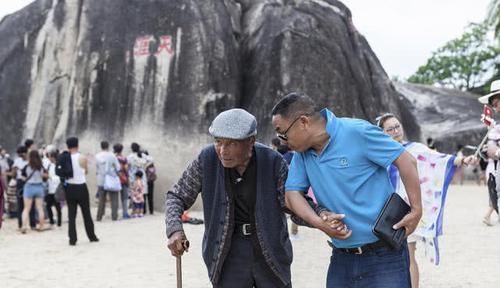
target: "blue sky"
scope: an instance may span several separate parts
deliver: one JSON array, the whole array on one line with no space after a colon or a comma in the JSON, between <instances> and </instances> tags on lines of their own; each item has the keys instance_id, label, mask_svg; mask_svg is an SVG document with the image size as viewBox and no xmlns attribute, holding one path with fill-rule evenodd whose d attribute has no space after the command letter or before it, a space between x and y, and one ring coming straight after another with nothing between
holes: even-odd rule
<instances>
[{"instance_id":1,"label":"blue sky","mask_svg":"<svg viewBox=\"0 0 500 288\"><path fill-rule=\"evenodd\" d=\"M407 79L419 66L424 64L433 51L455 37L460 36L468 23L480 21L485 18L490 0L385 0L381 1L359 0L343 0L344 4L350 8L353 15L353 21L359 32L365 36L389 75ZM0 6L0 18L21 8L32 2L32 0L4 0Z\"/></svg>"}]
</instances>

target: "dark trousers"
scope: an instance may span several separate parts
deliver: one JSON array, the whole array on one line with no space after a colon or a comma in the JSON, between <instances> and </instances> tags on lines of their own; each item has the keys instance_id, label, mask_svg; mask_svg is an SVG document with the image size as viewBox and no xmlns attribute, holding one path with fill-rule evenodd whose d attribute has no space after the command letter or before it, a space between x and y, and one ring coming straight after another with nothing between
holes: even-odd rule
<instances>
[{"instance_id":1,"label":"dark trousers","mask_svg":"<svg viewBox=\"0 0 500 288\"><path fill-rule=\"evenodd\" d=\"M154 181L149 181L147 182L148 194L144 195L146 199L145 198L144 205L145 205L144 209L144 213L146 213L147 208L145 207L148 206L149 208L150 214L153 214L154 212L153 197L154 199ZM147 206L146 204L147 202Z\"/></svg>"},{"instance_id":2,"label":"dark trousers","mask_svg":"<svg viewBox=\"0 0 500 288\"><path fill-rule=\"evenodd\" d=\"M18 227L22 229L22 212L24 208L24 200L22 195L20 195L24 186L24 181L20 180L17 180L16 187L18 192L17 195L17 211ZM35 228L37 223L36 218L36 214L35 203L33 200L32 206L29 213L29 217L30 227Z\"/></svg>"},{"instance_id":3,"label":"dark trousers","mask_svg":"<svg viewBox=\"0 0 500 288\"><path fill-rule=\"evenodd\" d=\"M255 235L248 236L244 236L240 233L235 233L232 238L230 250L224 262L219 282L215 287L218 288L232 288L236 287L243 288L249 288L253 287L264 288L269 288L284 287L268 266L256 241ZM293 287L290 285L285 288Z\"/></svg>"},{"instance_id":4,"label":"dark trousers","mask_svg":"<svg viewBox=\"0 0 500 288\"><path fill-rule=\"evenodd\" d=\"M94 225L92 219L89 203L89 193L86 184L68 184L65 188L65 192L66 200L68 208L68 218L69 222L68 229L69 241L74 244L77 240L76 225L77 206L81 206L80 207L84 221L85 228L87 236L90 240L97 238L94 232Z\"/></svg>"},{"instance_id":5,"label":"dark trousers","mask_svg":"<svg viewBox=\"0 0 500 288\"><path fill-rule=\"evenodd\" d=\"M54 222L54 217L52 209L52 207L55 207L57 215L57 226L61 226L62 217L61 212L61 206L59 202L55 200L55 195L53 194L47 194L45 198L46 206L47 210L47 214L51 225L52 225L56 222Z\"/></svg>"},{"instance_id":6,"label":"dark trousers","mask_svg":"<svg viewBox=\"0 0 500 288\"><path fill-rule=\"evenodd\" d=\"M101 186L98 187L99 200L98 209L96 219L97 221L101 221L105 213L106 199L108 194L110 196L111 204L111 212L112 220L115 221L118 219L118 202L119 192L117 191L110 191L106 190Z\"/></svg>"}]
</instances>

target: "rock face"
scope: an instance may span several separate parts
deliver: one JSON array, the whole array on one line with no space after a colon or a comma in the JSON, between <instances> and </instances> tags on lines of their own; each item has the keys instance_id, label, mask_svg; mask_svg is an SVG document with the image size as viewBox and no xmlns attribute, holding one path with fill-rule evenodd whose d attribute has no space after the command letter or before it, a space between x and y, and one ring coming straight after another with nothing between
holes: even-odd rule
<instances>
[{"instance_id":1,"label":"rock face","mask_svg":"<svg viewBox=\"0 0 500 288\"><path fill-rule=\"evenodd\" d=\"M422 141L428 137L435 139L438 151L454 154L457 150L457 145L470 145L477 146L481 141L487 132L487 127L480 122L480 118L483 107L477 100L477 95L454 90L438 88L422 85L399 83L394 83L396 89L405 99L404 103L415 117L421 129L422 138L413 138L409 137L411 140Z\"/></svg>"},{"instance_id":2,"label":"rock face","mask_svg":"<svg viewBox=\"0 0 500 288\"><path fill-rule=\"evenodd\" d=\"M154 131L159 135L178 137L192 133L204 135L209 122L220 110L237 106L247 108L259 118L261 138L267 140L272 136L269 112L280 96L294 90L304 91L339 115L373 119L381 110L407 115L385 73L366 41L354 28L349 10L340 2L331 0L291 1L188 1L46 0L38 0L21 11L3 19L0 25L0 84L4 91L1 95L1 119L0 134L7 147L13 147L26 136L49 142L59 142L70 134L87 134L94 138L126 139L128 134L137 135L137 131ZM410 116L405 124L416 129ZM15 107L26 107L21 112L11 113Z\"/></svg>"},{"instance_id":3,"label":"rock face","mask_svg":"<svg viewBox=\"0 0 500 288\"><path fill-rule=\"evenodd\" d=\"M419 138L419 127L399 96L364 37L353 27L350 11L340 2L333 0L184 0L38 0L22 10L3 19L0 23L0 138L3 145L12 150L27 136L41 143L61 143L68 135L79 135L83 151L96 152L100 140L125 143L126 148L133 140L144 145L157 160L163 184L170 184L202 145L210 140L207 136L208 125L217 113L231 107L243 107L256 115L259 122L259 140L267 143L274 134L270 124L270 109L284 93L299 90L305 92L340 116L364 118L373 121L378 114L389 111L401 115L410 137Z\"/></svg>"},{"instance_id":4,"label":"rock face","mask_svg":"<svg viewBox=\"0 0 500 288\"><path fill-rule=\"evenodd\" d=\"M11 49L2 48L0 58L7 62L1 66L1 86L12 93L2 95L2 110L11 112L14 105L27 108L22 115L16 115L16 127L18 131L13 133L15 140L19 143L20 136L31 137L49 142L61 140L69 134L92 133L99 137L121 138L128 131L156 128L161 132L172 128L182 132L197 131L221 109L236 105L239 92L238 55L230 23L225 11L225 6L217 1L129 1L97 0L67 1L37 1L19 13L5 18L0 26L0 38L7 34ZM22 29L19 25L32 15L39 17ZM12 134L1 131L2 136ZM208 20L204 15L213 15Z\"/></svg>"},{"instance_id":5,"label":"rock face","mask_svg":"<svg viewBox=\"0 0 500 288\"><path fill-rule=\"evenodd\" d=\"M384 70L364 37L357 31L352 22L350 11L342 3L332 0L313 0L309 1L241 1L243 14L241 23L242 35L242 60L245 64L243 74L243 106L249 108L261 121L270 122L269 112L276 101L276 95L282 95L295 90L303 91L314 98L325 107L332 109L337 115L362 118L372 121L382 112L392 112L399 115L404 115L403 120L412 136L419 137L419 131L413 118L399 100ZM272 128L268 126L261 129Z\"/></svg>"}]
</instances>

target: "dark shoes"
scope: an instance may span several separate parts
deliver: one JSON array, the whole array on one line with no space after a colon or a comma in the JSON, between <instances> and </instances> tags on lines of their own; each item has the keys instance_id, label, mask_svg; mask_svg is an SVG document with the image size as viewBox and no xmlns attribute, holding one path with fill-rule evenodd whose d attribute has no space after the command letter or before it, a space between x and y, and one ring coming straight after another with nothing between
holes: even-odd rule
<instances>
[{"instance_id":1,"label":"dark shoes","mask_svg":"<svg viewBox=\"0 0 500 288\"><path fill-rule=\"evenodd\" d=\"M95 236L89 239L91 243L92 242L99 242L99 239Z\"/></svg>"}]
</instances>

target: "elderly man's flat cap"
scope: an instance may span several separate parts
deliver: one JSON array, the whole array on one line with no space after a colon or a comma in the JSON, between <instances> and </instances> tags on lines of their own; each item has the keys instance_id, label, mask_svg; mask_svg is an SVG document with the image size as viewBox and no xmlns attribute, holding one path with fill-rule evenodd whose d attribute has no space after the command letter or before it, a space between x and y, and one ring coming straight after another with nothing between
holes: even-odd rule
<instances>
[{"instance_id":1,"label":"elderly man's flat cap","mask_svg":"<svg viewBox=\"0 0 500 288\"><path fill-rule=\"evenodd\" d=\"M235 108L220 113L213 121L209 129L209 133L214 137L219 138L225 138L229 139L242 140L248 138L257 134L257 122L255 116L243 109Z\"/></svg>"}]
</instances>

